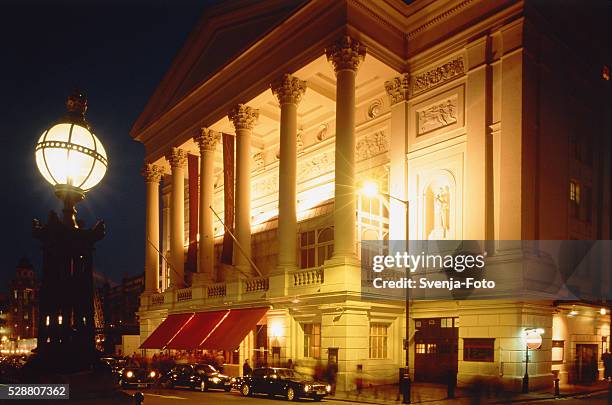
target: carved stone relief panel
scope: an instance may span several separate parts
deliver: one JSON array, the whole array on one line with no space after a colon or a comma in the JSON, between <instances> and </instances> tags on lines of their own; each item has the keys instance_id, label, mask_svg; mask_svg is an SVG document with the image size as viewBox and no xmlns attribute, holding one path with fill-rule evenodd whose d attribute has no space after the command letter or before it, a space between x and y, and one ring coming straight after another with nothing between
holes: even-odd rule
<instances>
[{"instance_id":1,"label":"carved stone relief panel","mask_svg":"<svg viewBox=\"0 0 612 405\"><path fill-rule=\"evenodd\" d=\"M417 137L428 132L457 123L458 119L458 99L457 94L454 94L437 102L430 106L417 110Z\"/></svg>"},{"instance_id":2,"label":"carved stone relief panel","mask_svg":"<svg viewBox=\"0 0 612 405\"><path fill-rule=\"evenodd\" d=\"M464 74L464 61L462 55L439 66L424 72L416 74L411 76L410 85L410 90L412 96L426 91L456 78Z\"/></svg>"},{"instance_id":3,"label":"carved stone relief panel","mask_svg":"<svg viewBox=\"0 0 612 405\"><path fill-rule=\"evenodd\" d=\"M409 104L410 123L409 134L408 151L419 149L431 145L465 134L465 86L462 84L458 86L445 91L431 94L427 92L428 98L420 97L415 101Z\"/></svg>"},{"instance_id":4,"label":"carved stone relief panel","mask_svg":"<svg viewBox=\"0 0 612 405\"><path fill-rule=\"evenodd\" d=\"M369 134L358 139L356 147L357 148L356 159L359 162L389 151L389 143L386 132L383 130L379 130L379 131Z\"/></svg>"},{"instance_id":5,"label":"carved stone relief panel","mask_svg":"<svg viewBox=\"0 0 612 405\"><path fill-rule=\"evenodd\" d=\"M333 149L314 156L309 156L298 162L297 173L297 181L300 182L311 179L334 170L335 156Z\"/></svg>"}]
</instances>

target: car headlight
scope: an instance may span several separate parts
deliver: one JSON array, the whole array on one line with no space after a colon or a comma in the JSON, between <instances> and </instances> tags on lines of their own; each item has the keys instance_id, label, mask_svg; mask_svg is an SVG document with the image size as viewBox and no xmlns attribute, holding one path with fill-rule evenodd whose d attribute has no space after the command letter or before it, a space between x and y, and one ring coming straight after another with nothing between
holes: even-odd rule
<instances>
[{"instance_id":1,"label":"car headlight","mask_svg":"<svg viewBox=\"0 0 612 405\"><path fill-rule=\"evenodd\" d=\"M126 373L126 377L128 378L132 378L134 375L135 374L131 371L129 371Z\"/></svg>"},{"instance_id":2,"label":"car headlight","mask_svg":"<svg viewBox=\"0 0 612 405\"><path fill-rule=\"evenodd\" d=\"M305 385L304 388L304 392L306 392L310 391L311 387L310 385Z\"/></svg>"},{"instance_id":3,"label":"car headlight","mask_svg":"<svg viewBox=\"0 0 612 405\"><path fill-rule=\"evenodd\" d=\"M221 379L217 377L213 377L212 380L213 383L218 384L221 380Z\"/></svg>"},{"instance_id":4,"label":"car headlight","mask_svg":"<svg viewBox=\"0 0 612 405\"><path fill-rule=\"evenodd\" d=\"M156 373L155 371L151 371L149 374L149 375L151 378L155 378L156 374Z\"/></svg>"},{"instance_id":5,"label":"car headlight","mask_svg":"<svg viewBox=\"0 0 612 405\"><path fill-rule=\"evenodd\" d=\"M327 392L331 392L332 387L330 386L332 385L327 384L325 388Z\"/></svg>"}]
</instances>

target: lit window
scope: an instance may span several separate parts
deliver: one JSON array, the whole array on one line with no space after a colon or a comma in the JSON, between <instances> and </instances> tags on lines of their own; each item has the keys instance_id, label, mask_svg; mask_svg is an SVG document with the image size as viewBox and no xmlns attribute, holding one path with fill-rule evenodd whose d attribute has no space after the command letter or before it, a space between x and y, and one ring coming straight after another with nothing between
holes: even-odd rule
<instances>
[{"instance_id":1,"label":"lit window","mask_svg":"<svg viewBox=\"0 0 612 405\"><path fill-rule=\"evenodd\" d=\"M570 184L570 200L578 204L580 203L580 186L578 182L571 179Z\"/></svg>"},{"instance_id":2,"label":"lit window","mask_svg":"<svg viewBox=\"0 0 612 405\"><path fill-rule=\"evenodd\" d=\"M380 323L370 323L369 350L369 357L372 359L387 359L387 339L388 325Z\"/></svg>"},{"instance_id":3,"label":"lit window","mask_svg":"<svg viewBox=\"0 0 612 405\"><path fill-rule=\"evenodd\" d=\"M483 362L494 362L494 346L495 338L464 338L463 359L464 361Z\"/></svg>"},{"instance_id":4,"label":"lit window","mask_svg":"<svg viewBox=\"0 0 612 405\"><path fill-rule=\"evenodd\" d=\"M435 343L428 343L427 346L427 353L429 354L433 354L437 353L437 344Z\"/></svg>"},{"instance_id":5,"label":"lit window","mask_svg":"<svg viewBox=\"0 0 612 405\"><path fill-rule=\"evenodd\" d=\"M562 340L553 340L552 343L552 349L551 358L552 362L563 362L564 358L564 341Z\"/></svg>"},{"instance_id":6,"label":"lit window","mask_svg":"<svg viewBox=\"0 0 612 405\"><path fill-rule=\"evenodd\" d=\"M321 340L321 323L311 323L309 324L303 324L304 338L304 357L308 357L318 359L320 358Z\"/></svg>"},{"instance_id":7,"label":"lit window","mask_svg":"<svg viewBox=\"0 0 612 405\"><path fill-rule=\"evenodd\" d=\"M425 344L421 343L417 343L415 347L415 350L417 354L425 354Z\"/></svg>"},{"instance_id":8,"label":"lit window","mask_svg":"<svg viewBox=\"0 0 612 405\"><path fill-rule=\"evenodd\" d=\"M309 231L301 233L300 238L300 268L309 268L322 266L325 260L330 259L333 253L334 233L333 228L330 227L322 229Z\"/></svg>"}]
</instances>

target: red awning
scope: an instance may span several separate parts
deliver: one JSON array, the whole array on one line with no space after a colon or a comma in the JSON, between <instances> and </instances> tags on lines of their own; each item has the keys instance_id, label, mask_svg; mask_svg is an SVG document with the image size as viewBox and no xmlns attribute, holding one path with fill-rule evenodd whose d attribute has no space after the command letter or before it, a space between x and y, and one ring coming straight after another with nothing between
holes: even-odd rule
<instances>
[{"instance_id":1,"label":"red awning","mask_svg":"<svg viewBox=\"0 0 612 405\"><path fill-rule=\"evenodd\" d=\"M166 346L167 349L182 349L186 350L191 349L198 349L200 345L222 321L224 317L228 314L229 310L221 310L223 311L200 312L196 313L180 330Z\"/></svg>"},{"instance_id":2,"label":"red awning","mask_svg":"<svg viewBox=\"0 0 612 405\"><path fill-rule=\"evenodd\" d=\"M266 307L263 308L231 309L229 313L222 321L212 332L209 337L200 344L200 349L219 350L233 350L237 348L247 335L257 324L270 308Z\"/></svg>"},{"instance_id":3,"label":"red awning","mask_svg":"<svg viewBox=\"0 0 612 405\"><path fill-rule=\"evenodd\" d=\"M172 314L167 317L140 346L141 349L163 349L191 319L194 315L194 313L184 313L182 314Z\"/></svg>"}]
</instances>

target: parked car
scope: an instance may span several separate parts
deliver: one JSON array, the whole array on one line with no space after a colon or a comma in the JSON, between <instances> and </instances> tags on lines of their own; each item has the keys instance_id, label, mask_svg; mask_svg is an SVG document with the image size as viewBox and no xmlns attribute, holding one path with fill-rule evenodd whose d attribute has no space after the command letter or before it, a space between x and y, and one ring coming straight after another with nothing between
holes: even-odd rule
<instances>
[{"instance_id":1,"label":"parked car","mask_svg":"<svg viewBox=\"0 0 612 405\"><path fill-rule=\"evenodd\" d=\"M100 360L105 363L110 367L113 372L118 374L121 370L127 366L127 360L123 358L113 357L104 357L100 359Z\"/></svg>"},{"instance_id":2,"label":"parked car","mask_svg":"<svg viewBox=\"0 0 612 405\"><path fill-rule=\"evenodd\" d=\"M164 378L162 384L167 387L185 387L202 391L207 391L210 389L221 389L227 392L231 390L231 382L229 377L219 372L214 366L207 364L185 364L178 365L171 369Z\"/></svg>"},{"instance_id":3,"label":"parked car","mask_svg":"<svg viewBox=\"0 0 612 405\"><path fill-rule=\"evenodd\" d=\"M119 386L127 388L131 387L146 388L155 384L159 378L159 373L154 370L149 370L137 367L123 367L118 373Z\"/></svg>"},{"instance_id":4,"label":"parked car","mask_svg":"<svg viewBox=\"0 0 612 405\"><path fill-rule=\"evenodd\" d=\"M292 369L284 368L256 368L253 372L251 376L243 377L240 393L244 396L250 396L254 394L282 395L288 400L294 401L300 398L311 398L318 402L331 392L331 385L320 382L307 375L302 374Z\"/></svg>"}]
</instances>

